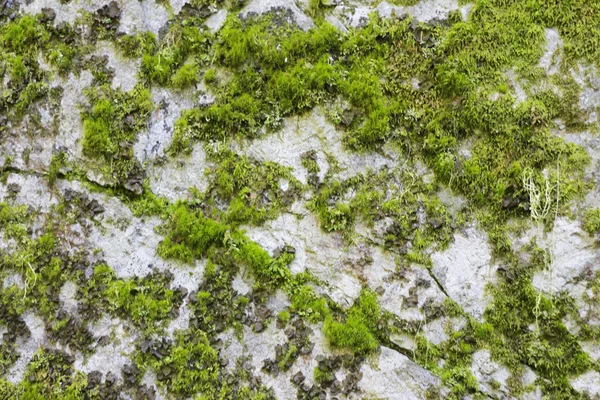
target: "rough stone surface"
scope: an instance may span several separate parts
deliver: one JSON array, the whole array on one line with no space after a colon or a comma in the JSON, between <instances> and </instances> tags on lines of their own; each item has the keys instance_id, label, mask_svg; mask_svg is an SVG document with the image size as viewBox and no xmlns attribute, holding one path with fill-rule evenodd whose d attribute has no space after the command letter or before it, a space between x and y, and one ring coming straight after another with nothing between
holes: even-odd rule
<instances>
[{"instance_id":1,"label":"rough stone surface","mask_svg":"<svg viewBox=\"0 0 600 400\"><path fill-rule=\"evenodd\" d=\"M485 310L487 302L485 291L486 284L492 281L496 270L491 263L491 253L485 233L469 227L464 233L456 234L454 242L447 250L432 255L433 266L432 271L451 298L461 305L463 309L477 318L481 319Z\"/></svg>"},{"instance_id":2,"label":"rough stone surface","mask_svg":"<svg viewBox=\"0 0 600 400\"><path fill-rule=\"evenodd\" d=\"M319 278L330 283L329 294L336 301L349 305L358 297L361 289L360 281L352 273L352 268L348 264L348 255L357 249L345 249L340 234L325 234L320 229L314 215L300 207L294 214L283 214L273 221L269 221L260 227L248 229L247 233L251 240L255 241L272 254L278 248L286 244L293 246L296 251L296 256L290 267L291 271L295 273L309 271ZM304 217L298 219L299 215Z\"/></svg>"},{"instance_id":3,"label":"rough stone surface","mask_svg":"<svg viewBox=\"0 0 600 400\"><path fill-rule=\"evenodd\" d=\"M387 144L353 151L345 145L368 111L357 104L363 100L329 97L311 110L283 118L282 128L273 132L263 127L249 135L223 99L231 89L238 100L244 89L230 87L239 77L215 49L188 54L175 63L198 63L198 77L215 67L217 79L180 90L147 79L148 65L139 57L126 58L114 40L125 35L152 34L168 58L171 44L183 38L165 34L179 23L206 36L208 45L223 45L222 28L229 18L241 18L243 27L254 17L275 12L271 23L278 26L289 21L306 32L326 21L345 35L365 26L374 14L384 19L372 34L395 18L411 18L408 29L417 37L429 26L451 27L456 18L468 21L487 11L478 1L420 0L406 6L371 0L250 0L243 2L84 0L8 0L0 3L0 21L7 24L23 14L44 14L37 23L60 31L66 22L86 48L71 72L59 73L48 54L36 50L25 66L43 76L40 96L17 122L6 123L5 102L19 86L11 55L0 60L0 298L8 307L14 304L19 315L0 308L0 389L22 382L34 356L44 349L66 353L75 372L99 376L106 390L113 375L120 394L105 398L138 399L194 398L203 394L173 394L174 384L164 378L172 369L148 367L128 383L126 374L139 352L164 361L166 355L149 348L162 340L167 349L182 334L194 333L185 345L205 334L220 360L219 381L271 390L277 400L302 398L338 400L450 398L465 379L476 383L459 398L536 399L548 398L545 371L520 358L515 372L498 360L497 341L470 340L489 329L492 286L510 282L509 260L492 257L494 232L484 230L487 209L474 203L460 181L481 155L484 132L450 132L445 150L455 165L449 181L440 178L438 161L420 150L437 141L432 130L449 131L445 120L422 124L418 102L432 102L430 72L395 83L389 72L377 76L384 91L394 91L396 84L423 96L408 110L389 113L395 121ZM589 191L564 206L549 232L527 218L528 204L522 200L507 226L516 261L527 265L533 258L526 245L534 243L551 255L547 266L532 271L531 292L551 299L567 295L574 303L556 322L568 343L577 343L596 365L600 359L600 342L588 334L600 325L600 267L599 235L583 232L582 214L600 206L600 142L597 123L600 104L600 75L594 66L572 64L562 69L572 38L559 34L565 27L538 26L546 41L533 65L541 80L530 86L517 63L496 71L502 85L486 95L496 105L506 97L514 100L515 111L548 90L562 98L557 78L572 78L581 90L576 104L586 125L574 123L565 115L542 125L559 139L585 150L591 159L581 179ZM105 161L109 164L131 156L143 185L143 195L133 195L115 184L83 149L82 113L91 107L86 90L99 85L88 62L106 57L110 89L128 92L137 87L150 88L153 109L130 143L117 143L125 152ZM303 188L289 177L273 181L291 200L277 206L271 219L239 225L227 211L230 202L211 191L218 177L210 170L222 160L211 156L223 148L258 162L273 162L288 168ZM151 274L164 274L178 302L155 327L142 326L102 292L90 311L85 292L98 265L110 267L116 279L134 283ZM174 208L188 199L187 208L225 226L214 247L188 263L160 257L156 251L165 237L180 245L186 234L168 236ZM369 177L368 172L387 172L391 178L377 195L390 204L367 207L342 231L326 232L311 201L326 193L325 205L350 204L361 194L351 185ZM333 322L350 323L366 291L374 294L382 313L366 329L372 333L375 324L381 346L364 358L352 358L350 350L337 348L327 328ZM275 258L285 250L296 255L288 269L297 278L271 291L237 255L241 233ZM195 140L185 155L169 151L179 118L188 110L212 107L214 117L232 128L205 141ZM298 282L306 282L333 310L324 320L308 320L309 311L292 304ZM581 395L600 399L600 375L595 368L563 378ZM442 72L445 42L424 42L415 49L432 58L432 71ZM343 69L362 48L331 53L326 61ZM125 289L142 312L148 314L143 298L152 288L133 285ZM239 67L245 77L271 75L270 68L244 61ZM319 170L315 177L302 164L302 156L314 151ZM55 245L47 255L34 242L47 233L54 235ZM54 286L45 281L55 262L67 277ZM24 222L11 225L10 206L26 206ZM281 350L298 345L298 352L284 371ZM279 118L270 105L261 104L261 120ZM85 343L81 344L60 324L81 329ZM315 369L339 363L321 383ZM63 151L68 161L57 173L52 160ZM459 116L468 98L458 94L452 101ZM110 28L99 33L90 26L86 14ZM240 197L242 201L272 201L253 192ZM140 214L156 197L166 207ZM196 138L204 135L202 121L189 127ZM340 195L331 187L337 182L352 188ZM99 21L99 10L110 5L110 18ZM380 61L368 59L364 68L381 69ZM439 206L445 217L432 219L431 208ZM308 53L298 68L314 68ZM129 114L114 123L129 130ZM523 335L528 335L538 327L528 320ZM525 393L511 393L514 382L523 385ZM206 195L200 201L190 195L193 188ZM193 240L202 241L213 232L204 232ZM188 370L198 367L190 356ZM506 188L519 194L521 186ZM262 268L280 267L275 261ZM382 35L377 41L396 40Z\"/></svg>"},{"instance_id":4,"label":"rough stone surface","mask_svg":"<svg viewBox=\"0 0 600 400\"><path fill-rule=\"evenodd\" d=\"M440 382L438 378L421 368L405 356L386 347L382 347L378 363L374 368L369 365L364 365L361 370L363 377L359 384L366 394L378 398L386 398L392 400L407 400L419 398L423 398L426 392L429 387L438 387Z\"/></svg>"},{"instance_id":5,"label":"rough stone surface","mask_svg":"<svg viewBox=\"0 0 600 400\"><path fill-rule=\"evenodd\" d=\"M474 375L480 383L481 387L481 390L488 393L493 392L492 385L496 384L500 385L500 391L506 391L507 380L510 376L510 373L507 368L500 365L492 360L488 350L481 350L473 354L473 360L471 370Z\"/></svg>"},{"instance_id":6,"label":"rough stone surface","mask_svg":"<svg viewBox=\"0 0 600 400\"><path fill-rule=\"evenodd\" d=\"M574 389L582 394L585 394L592 397L596 396L600 396L600 388L597 383L600 382L600 373L596 371L589 371L579 376L575 379L570 381L570 382Z\"/></svg>"},{"instance_id":7,"label":"rough stone surface","mask_svg":"<svg viewBox=\"0 0 600 400\"><path fill-rule=\"evenodd\" d=\"M306 183L308 173L302 165L300 155L308 151L316 150L317 154L317 162L320 168L319 179L323 179L329 168L332 168L327 161L327 154L332 155L337 161L340 172L335 175L341 179L346 179L369 169L376 171L382 168L391 168L396 160L396 155L388 153L384 155L374 153L359 154L346 151L342 145L342 132L338 131L326 118L321 108L316 108L310 114L302 117L285 119L283 130L252 142L246 150L246 154L261 160L274 161L284 166L293 168L294 175L301 183Z\"/></svg>"}]
</instances>

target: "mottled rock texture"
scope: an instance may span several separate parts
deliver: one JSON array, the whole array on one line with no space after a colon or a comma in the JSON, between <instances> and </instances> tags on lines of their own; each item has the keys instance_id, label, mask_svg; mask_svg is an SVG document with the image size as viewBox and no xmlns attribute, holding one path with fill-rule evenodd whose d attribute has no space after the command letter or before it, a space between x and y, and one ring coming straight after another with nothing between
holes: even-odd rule
<instances>
[{"instance_id":1,"label":"mottled rock texture","mask_svg":"<svg viewBox=\"0 0 600 400\"><path fill-rule=\"evenodd\" d=\"M600 101L600 1L411 0L377 1L361 0L3 0L0 7L0 400L9 399L325 399L588 399L600 397L600 141L597 130Z\"/></svg>"}]
</instances>

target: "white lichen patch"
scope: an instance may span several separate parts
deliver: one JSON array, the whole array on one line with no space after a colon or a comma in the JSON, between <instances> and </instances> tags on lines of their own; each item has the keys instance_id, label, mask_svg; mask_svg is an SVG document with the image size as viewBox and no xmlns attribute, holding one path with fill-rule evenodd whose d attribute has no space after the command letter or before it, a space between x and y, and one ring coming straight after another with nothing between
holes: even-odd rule
<instances>
[{"instance_id":1,"label":"white lichen patch","mask_svg":"<svg viewBox=\"0 0 600 400\"><path fill-rule=\"evenodd\" d=\"M446 296L431 277L426 269L418 266L414 266L406 271L402 271L403 278L391 280L382 285L384 291L380 298L381 308L397 316L404 321L426 323L427 321L426 315L422 311L422 307L426 305L435 306L441 306L446 298Z\"/></svg>"},{"instance_id":2,"label":"white lichen patch","mask_svg":"<svg viewBox=\"0 0 600 400\"><path fill-rule=\"evenodd\" d=\"M485 294L485 286L495 278L495 269L491 262L491 250L486 234L474 228L468 228L463 232L455 235L454 241L447 250L432 254L433 267L432 271L450 298L462 306L464 310L481 320L487 304L489 300Z\"/></svg>"},{"instance_id":3,"label":"white lichen patch","mask_svg":"<svg viewBox=\"0 0 600 400\"><path fill-rule=\"evenodd\" d=\"M54 150L54 139L52 135L54 131L54 116L49 116L50 112L46 106L40 106L37 111L39 112L42 129L30 135L23 135L22 132L31 130L25 121L33 119L35 115L35 111L30 115L26 116L23 122L18 126L12 127L0 142L0 160L4 161L4 156L12 156L11 166L20 170L36 172L45 172L48 170Z\"/></svg>"},{"instance_id":4,"label":"white lichen patch","mask_svg":"<svg viewBox=\"0 0 600 400\"><path fill-rule=\"evenodd\" d=\"M302 183L306 183L308 174L301 162L301 155L312 150L317 151L317 162L320 168L319 179L323 178L329 168L334 167L327 162L328 155L336 160L339 172L333 175L341 179L345 179L365 172L369 169L376 171L382 168L392 168L397 161L395 155L389 152L384 155L373 153L359 154L344 150L342 143L342 132L336 129L326 118L322 110L317 107L311 113L295 118L287 118L281 131L253 141L245 150L246 154L262 161L274 161L284 166L292 168L294 176Z\"/></svg>"},{"instance_id":5,"label":"white lichen patch","mask_svg":"<svg viewBox=\"0 0 600 400\"><path fill-rule=\"evenodd\" d=\"M464 209L467 205L467 201L462 197L454 194L448 189L442 189L437 195L439 199L446 207L450 214L456 217L460 211Z\"/></svg>"},{"instance_id":6,"label":"white lichen patch","mask_svg":"<svg viewBox=\"0 0 600 400\"><path fill-rule=\"evenodd\" d=\"M164 89L152 89L152 102L157 106L148 119L148 129L143 131L138 134L138 140L134 146L134 154L141 163L153 161L165 155L165 151L171 143L175 122L181 116L182 111L193 108L193 100L189 97L182 93L174 92Z\"/></svg>"},{"instance_id":7,"label":"white lichen patch","mask_svg":"<svg viewBox=\"0 0 600 400\"><path fill-rule=\"evenodd\" d=\"M463 20L466 21L468 20L468 15L469 17L470 12L474 5L473 3L469 3L462 5L460 8L461 15Z\"/></svg>"},{"instance_id":8,"label":"white lichen patch","mask_svg":"<svg viewBox=\"0 0 600 400\"><path fill-rule=\"evenodd\" d=\"M252 288L251 283L247 282L247 280L241 273L237 273L232 282L232 288L239 294L244 296L251 292Z\"/></svg>"},{"instance_id":9,"label":"white lichen patch","mask_svg":"<svg viewBox=\"0 0 600 400\"><path fill-rule=\"evenodd\" d=\"M62 306L68 313L75 314L77 311L77 301L76 297L77 291L77 286L73 281L68 281L63 284L59 293L59 299Z\"/></svg>"},{"instance_id":10,"label":"white lichen patch","mask_svg":"<svg viewBox=\"0 0 600 400\"><path fill-rule=\"evenodd\" d=\"M576 287L585 283L576 283L576 278L588 269L594 271L598 270L600 257L593 240L582 230L578 221L560 217L556 220L552 232L545 235L541 231L530 230L525 234L524 238L528 243L533 237L537 237L537 242L540 247L549 249L552 253L553 261L545 271L538 272L534 275L533 282L534 287L547 293L555 294L562 291L566 291L572 295L578 292Z\"/></svg>"},{"instance_id":11,"label":"white lichen patch","mask_svg":"<svg viewBox=\"0 0 600 400\"><path fill-rule=\"evenodd\" d=\"M369 247L365 245L360 254L351 254L350 257L365 282L372 290L376 290L380 287L382 287L396 269L396 262L395 257L392 253L388 252L377 246ZM365 257L369 257L369 262L364 263ZM359 256L356 260L352 260L353 257Z\"/></svg>"},{"instance_id":12,"label":"white lichen patch","mask_svg":"<svg viewBox=\"0 0 600 400\"><path fill-rule=\"evenodd\" d=\"M147 170L149 177L150 185L154 193L164 197L173 202L179 199L186 199L189 195L189 188L195 188L203 193L208 187L208 179L205 173L205 169L209 166L205 153L201 145L197 144L190 155L181 155L176 158L171 158L163 164L157 162L149 164Z\"/></svg>"},{"instance_id":13,"label":"white lichen patch","mask_svg":"<svg viewBox=\"0 0 600 400\"><path fill-rule=\"evenodd\" d=\"M379 4L377 8L380 15L385 18L390 18L395 14L396 16L409 15L418 22L428 22L436 19L439 20L447 20L449 12L459 9L459 5L457 0L420 0L417 4L410 6L394 6L384 1Z\"/></svg>"},{"instance_id":14,"label":"white lichen patch","mask_svg":"<svg viewBox=\"0 0 600 400\"><path fill-rule=\"evenodd\" d=\"M480 390L485 393L491 394L495 391L494 386L500 386L497 390L508 393L507 384L507 380L511 375L509 370L505 367L492 360L489 350L480 350L472 355L472 362L471 371L480 384Z\"/></svg>"},{"instance_id":15,"label":"white lichen patch","mask_svg":"<svg viewBox=\"0 0 600 400\"><path fill-rule=\"evenodd\" d=\"M583 350L588 354L593 361L598 361L600 358L600 343L598 343L591 341L586 341L584 342L580 342L580 345Z\"/></svg>"},{"instance_id":16,"label":"white lichen patch","mask_svg":"<svg viewBox=\"0 0 600 400\"><path fill-rule=\"evenodd\" d=\"M80 141L83 136L83 124L80 117L81 107L87 105L87 100L83 94L83 90L90 86L94 78L89 71L85 70L78 77L71 73L66 81L61 80L53 82L53 86L59 86L63 88L63 93L61 101L61 111L59 129L55 142L56 148L65 151L75 159L80 159L82 155L82 150Z\"/></svg>"},{"instance_id":17,"label":"white lichen patch","mask_svg":"<svg viewBox=\"0 0 600 400\"><path fill-rule=\"evenodd\" d=\"M8 177L5 185L0 184L0 201L6 201L10 200L17 204L26 205L35 210L43 212L48 212L51 206L58 203L58 199L51 194L46 182L43 178L33 175L26 175L11 173Z\"/></svg>"},{"instance_id":18,"label":"white lichen patch","mask_svg":"<svg viewBox=\"0 0 600 400\"><path fill-rule=\"evenodd\" d=\"M215 13L205 20L205 24L209 29L213 33L219 31L224 24L227 17L227 10L222 9Z\"/></svg>"},{"instance_id":19,"label":"white lichen patch","mask_svg":"<svg viewBox=\"0 0 600 400\"><path fill-rule=\"evenodd\" d=\"M449 339L448 332L450 333L460 331L465 325L467 321L463 318L453 318L441 317L429 322L428 322L420 327L419 332L423 334L426 339L433 344L437 345Z\"/></svg>"},{"instance_id":20,"label":"white lichen patch","mask_svg":"<svg viewBox=\"0 0 600 400\"><path fill-rule=\"evenodd\" d=\"M119 27L119 31L129 34L133 34L141 32L149 31L157 35L161 27L165 25L169 18L169 13L164 7L158 4L153 0L145 0L141 1L116 1L121 11L121 22ZM29 14L33 15L41 13L43 8L51 8L56 14L53 24L57 25L62 22L72 24L86 12L93 13L99 10L104 6L109 4L112 0L74 0L67 2L63 2L56 0L34 0L23 7L23 11Z\"/></svg>"},{"instance_id":21,"label":"white lichen patch","mask_svg":"<svg viewBox=\"0 0 600 400\"><path fill-rule=\"evenodd\" d=\"M514 91L515 107L519 104L527 100L528 94L523 87L522 83L513 68L506 72L506 76L510 83Z\"/></svg>"},{"instance_id":22,"label":"white lichen patch","mask_svg":"<svg viewBox=\"0 0 600 400\"><path fill-rule=\"evenodd\" d=\"M110 3L110 0L75 0L67 2L62 2L58 0L34 0L25 4L22 9L25 13L33 15L41 13L44 8L52 8L56 14L56 16L53 22L57 25L62 22L73 24L76 19L81 16L83 12L93 12Z\"/></svg>"},{"instance_id":23,"label":"white lichen patch","mask_svg":"<svg viewBox=\"0 0 600 400\"><path fill-rule=\"evenodd\" d=\"M166 24L169 19L169 13L166 8L159 4L154 0L143 0L141 1L122 1L120 4L122 10L121 19L119 30L128 34L133 34L139 32L149 31L156 35L158 35L160 29Z\"/></svg>"},{"instance_id":24,"label":"white lichen patch","mask_svg":"<svg viewBox=\"0 0 600 400\"><path fill-rule=\"evenodd\" d=\"M23 289L26 287L21 274L17 273L13 273L8 275L4 277L3 282L3 287L4 289L8 288L12 286L16 286L19 289Z\"/></svg>"},{"instance_id":25,"label":"white lichen patch","mask_svg":"<svg viewBox=\"0 0 600 400\"><path fill-rule=\"evenodd\" d=\"M401 400L425 398L425 393L428 389L441 387L441 380L428 371L422 368L405 356L393 350L386 347L382 347L377 365L373 366L368 364L364 364L361 369L363 376L359 383L359 387L364 391L366 395L375 398L394 400Z\"/></svg>"},{"instance_id":26,"label":"white lichen patch","mask_svg":"<svg viewBox=\"0 0 600 400\"><path fill-rule=\"evenodd\" d=\"M94 248L99 248L102 252L102 256L108 265L115 270L117 276L125 278L136 276L143 277L150 273L154 267L163 266L165 262L156 255L156 248L162 238L154 232L154 228L161 222L157 219L153 219L144 221L134 218L129 226L122 230L112 228L100 229L95 228L90 235L89 239Z\"/></svg>"},{"instance_id":27,"label":"white lichen patch","mask_svg":"<svg viewBox=\"0 0 600 400\"><path fill-rule=\"evenodd\" d=\"M600 107L600 75L595 67L579 65L577 69L572 69L571 74L581 89L579 104L580 109L588 114L588 118L587 122L592 123L598 121L598 107Z\"/></svg>"}]
</instances>

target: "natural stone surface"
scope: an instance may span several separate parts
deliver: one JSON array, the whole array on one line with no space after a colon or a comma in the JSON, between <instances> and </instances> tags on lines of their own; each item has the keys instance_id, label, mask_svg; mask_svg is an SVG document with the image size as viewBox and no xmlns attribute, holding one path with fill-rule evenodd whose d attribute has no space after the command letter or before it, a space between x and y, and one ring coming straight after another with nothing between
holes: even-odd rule
<instances>
[{"instance_id":1,"label":"natural stone surface","mask_svg":"<svg viewBox=\"0 0 600 400\"><path fill-rule=\"evenodd\" d=\"M38 350L43 345L47 342L45 333L43 320L32 312L28 310L22 317L31 335L28 339L17 342L17 346L19 357L6 376L7 381L13 383L17 383L22 380L27 365L33 356Z\"/></svg>"},{"instance_id":2,"label":"natural stone surface","mask_svg":"<svg viewBox=\"0 0 600 400\"><path fill-rule=\"evenodd\" d=\"M579 376L575 379L571 381L572 386L579 392L582 394L585 394L592 397L596 396L600 396L600 389L597 382L600 382L600 374L596 371L590 371Z\"/></svg>"},{"instance_id":3,"label":"natural stone surface","mask_svg":"<svg viewBox=\"0 0 600 400\"><path fill-rule=\"evenodd\" d=\"M345 179L364 172L368 169L376 170L392 167L397 157L389 153L382 155L376 153L358 154L349 152L342 146L342 132L338 131L326 118L322 109L316 108L311 114L297 118L290 118L285 120L283 129L279 132L254 141L245 151L248 155L261 160L274 161L284 166L293 168L294 175L301 183L306 183L308 173L302 165L300 155L313 150L317 152L317 163L320 169L318 176L321 181L332 166L327 162L327 154L332 156L336 159L339 172L335 175L341 179Z\"/></svg>"},{"instance_id":4,"label":"natural stone surface","mask_svg":"<svg viewBox=\"0 0 600 400\"><path fill-rule=\"evenodd\" d=\"M435 387L439 386L439 379L417 365L405 356L386 347L382 347L380 356L376 366L364 365L361 370L363 377L359 384L366 394L378 398L387 398L391 400L406 400L424 397L426 391L431 387Z\"/></svg>"},{"instance_id":5,"label":"natural stone surface","mask_svg":"<svg viewBox=\"0 0 600 400\"><path fill-rule=\"evenodd\" d=\"M319 228L314 216L299 206L293 214L283 214L275 220L267 222L262 227L254 228L249 228L247 232L249 237L271 253L285 244L293 246L296 251L296 257L289 267L295 273L309 271L320 279L329 282L328 294L336 301L348 305L359 295L361 288L360 282L352 273L352 266L348 264L350 254L358 250L354 247L346 249L339 234L325 234Z\"/></svg>"},{"instance_id":6,"label":"natural stone surface","mask_svg":"<svg viewBox=\"0 0 600 400\"><path fill-rule=\"evenodd\" d=\"M510 373L507 368L501 366L492 360L489 351L485 350L481 350L473 354L473 361L471 369L474 375L480 383L483 392L493 392L492 386L499 386L499 391L507 391L506 384L507 386L507 380L510 376Z\"/></svg>"},{"instance_id":7,"label":"natural stone surface","mask_svg":"<svg viewBox=\"0 0 600 400\"><path fill-rule=\"evenodd\" d=\"M551 16L543 3L534 14L524 12L523 4L479 1L255 0L222 2L151 0L8 0L0 3L0 298L0 397L19 398L20 389L38 398L78 398L165 399L178 398L335 399L516 398L523 399L599 397L600 230L583 219L600 207L599 73L595 65L598 18L586 1L575 7L556 5ZM525 183L529 170L538 190L547 180L553 201L545 218L534 219L536 191ZM148 94L149 104L120 100L119 95Z\"/></svg>"},{"instance_id":8,"label":"natural stone surface","mask_svg":"<svg viewBox=\"0 0 600 400\"><path fill-rule=\"evenodd\" d=\"M544 54L540 60L540 66L546 70L548 74L555 74L558 70L558 63L555 58L557 55L557 50L561 49L563 45L562 41L559 34L557 30L553 29L545 29L546 45L546 50Z\"/></svg>"},{"instance_id":9,"label":"natural stone surface","mask_svg":"<svg viewBox=\"0 0 600 400\"><path fill-rule=\"evenodd\" d=\"M474 228L469 228L464 232L455 236L454 242L447 250L432 255L433 265L432 271L448 295L458 303L467 311L477 318L481 319L487 303L485 291L485 286L494 279L495 269L491 262L491 250L488 245L486 235Z\"/></svg>"},{"instance_id":10,"label":"natural stone surface","mask_svg":"<svg viewBox=\"0 0 600 400\"><path fill-rule=\"evenodd\" d=\"M307 30L314 26L313 21L298 7L294 1L288 0L251 0L244 8L240 14L243 18L253 14L258 15L267 13L273 10L277 10L282 9L291 12L293 20L302 30Z\"/></svg>"}]
</instances>

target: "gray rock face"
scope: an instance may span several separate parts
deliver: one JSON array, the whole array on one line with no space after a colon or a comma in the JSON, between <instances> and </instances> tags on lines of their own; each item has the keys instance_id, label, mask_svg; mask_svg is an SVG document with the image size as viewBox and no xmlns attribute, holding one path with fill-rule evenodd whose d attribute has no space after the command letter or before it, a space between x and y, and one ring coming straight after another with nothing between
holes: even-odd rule
<instances>
[{"instance_id":1,"label":"gray rock face","mask_svg":"<svg viewBox=\"0 0 600 400\"><path fill-rule=\"evenodd\" d=\"M260 15L267 13L271 11L282 10L290 12L293 20L301 29L306 30L314 27L314 22L298 7L294 1L288 0L251 0L244 8L240 14L244 18L245 18L253 14Z\"/></svg>"},{"instance_id":2,"label":"gray rock face","mask_svg":"<svg viewBox=\"0 0 600 400\"><path fill-rule=\"evenodd\" d=\"M364 365L361 370L363 377L359 384L361 388L368 396L372 396L376 398L384 398L392 400L410 400L424 397L427 390L431 387L438 387L440 383L439 379L417 365L405 356L386 347L382 347L380 356L376 366Z\"/></svg>"},{"instance_id":3,"label":"gray rock face","mask_svg":"<svg viewBox=\"0 0 600 400\"><path fill-rule=\"evenodd\" d=\"M581 393L591 397L600 396L600 387L598 383L600 382L600 374L596 371L589 371L570 381L570 382L574 389Z\"/></svg>"},{"instance_id":4,"label":"gray rock face","mask_svg":"<svg viewBox=\"0 0 600 400\"><path fill-rule=\"evenodd\" d=\"M293 246L296 251L296 256L289 268L295 273L309 271L317 277L330 283L329 294L334 300L343 304L350 305L359 295L361 288L360 282L352 273L351 267L347 263L349 253L356 252L357 248L346 249L339 234L326 234L321 231L314 216L301 207L296 212L305 216L300 219L294 214L283 214L275 220L266 222L262 227L248 228L247 235L254 241L271 253L285 244Z\"/></svg>"},{"instance_id":5,"label":"gray rock face","mask_svg":"<svg viewBox=\"0 0 600 400\"><path fill-rule=\"evenodd\" d=\"M397 158L391 151L383 155L375 153L359 154L347 151L342 144L342 132L327 120L321 108L316 108L308 115L297 118L286 118L282 131L254 141L244 150L247 155L262 161L273 161L293 169L294 176L304 185L307 181L307 171L302 165L301 155L312 150L317 152L317 163L320 169L318 176L322 181L328 171L332 167L327 160L327 155L333 156L337 161L337 172L335 176L340 179L346 179L370 169L376 171L382 168L391 168Z\"/></svg>"},{"instance_id":6,"label":"gray rock face","mask_svg":"<svg viewBox=\"0 0 600 400\"><path fill-rule=\"evenodd\" d=\"M482 392L489 393L493 392L492 385L497 386L499 385L499 390L503 392L507 392L507 380L511 375L507 368L500 365L492 360L489 351L485 350L481 350L473 354L473 360L471 370L474 376L480 383Z\"/></svg>"},{"instance_id":7,"label":"gray rock face","mask_svg":"<svg viewBox=\"0 0 600 400\"><path fill-rule=\"evenodd\" d=\"M455 0L421 0L407 6L367 0L249 0L243 3L176 0L70 0L33 0L20 2L14 15L1 21L16 20L19 15L54 14L53 30L70 23L89 47L75 69L60 75L45 53L34 54L47 87L59 93L35 101L21 121L6 125L0 114L0 272L3 306L0 313L0 386L22 382L36 353L45 348L61 351L72 359L74 373L100 375L105 390L109 373L114 374L121 398L191 398L204 393L174 395L170 364L160 370L147 361L129 388L126 376L141 351L156 364L172 356L155 351L144 353L149 338L164 341L169 352L177 336L187 331L197 335L185 338L186 345L206 334L219 363L218 380L245 380L241 386L271 390L277 400L302 398L407 400L449 396L458 386L453 375L454 352L461 351L460 378L477 381L462 397L512 399L514 383L523 387L518 398L542 400L546 377L529 362L512 369L493 358L496 343L473 337L485 332L491 296L486 288L503 282L488 234L474 222L482 216L468 195L453 193L454 173L481 156L477 134L456 133L446 151L457 161L450 185L438 176L434 160L416 150L409 136L433 127L419 125L427 119L411 108L388 117L400 119L386 144L350 150L347 138L362 129L366 111L352 101L332 96L309 111L283 118L280 131L258 130L255 137L240 137L235 113L226 107L214 113L228 128L207 140L194 142L189 154L170 154L178 119L188 110L223 106L224 91L242 92L228 84L249 85L220 59L216 47L196 51L177 61L198 67L197 77L216 69L216 82L201 82L183 90L149 80L143 60L123 56L114 38L149 33L157 37L158 48L172 51L164 33L190 14L196 19L181 24L206 36L207 43L220 43L223 26L231 18L241 18L243 26L255 16L276 12L271 23L291 22L307 33L325 20L346 36L366 25L375 13L384 27L392 18L410 18L412 35L425 24L438 27L452 14L452 24L478 17L482 5ZM562 120L543 122L557 137L586 150L592 161L583 174L583 183L591 187L585 198L564 205L548 233L526 219L527 205L507 225L514 255L528 261L527 245L534 243L550 255L547 265L532 272L531 292L551 299L562 294L573 301L574 308L560 317L569 335L555 324L597 364L600 359L600 343L588 334L600 325L600 266L599 235L590 235L582 229L581 213L600 206L600 139L596 132L600 102L600 76L595 66L578 65L567 74L582 88L577 106L589 125L581 133ZM131 150L136 164L143 171L144 193L135 195L104 185L111 182L82 150L83 131L82 112L92 106L85 92L99 80L84 57L105 57L114 75L108 87L127 92L141 86L150 88L153 109L131 142L118 145ZM292 175L273 182L293 200L275 206L267 221L247 219L241 227L228 211L229 201L214 195L217 177L211 170L223 160L213 156L222 148L258 163L274 163L288 168ZM149 283L123 289L145 317L165 298L180 296L155 328L133 323L131 311L113 312L113 303L92 311L82 299L95 267L108 265L117 280L141 280L156 272L170 284L150 301L144 297L154 289ZM539 26L547 41L536 71L544 80L532 88L513 64L498 72L503 89L484 94L494 102L513 97L517 108L545 90L561 95L554 78L563 78L562 57L571 40L556 28ZM216 246L186 263L161 257L156 251L167 236L176 246L185 243L185 234L168 236L176 205L191 199L186 208L223 226ZM273 291L236 254L241 234L276 258L285 246L293 248L294 260L285 266L295 278ZM373 293L382 312L371 321L361 316L356 336L367 331L385 345L364 357L336 344L326 329L334 321L347 328L364 292ZM427 98L428 80L421 76L390 80L388 60L365 60L364 68L372 68L384 92L396 83L420 101ZM327 193L317 206L342 204L359 210L344 231L326 232L311 202ZM314 321L292 301L299 286L306 282L332 311L325 319ZM55 258L68 278L53 288L45 282L38 288L48 296L48 304L26 303L35 279L43 280ZM565 377L576 392L592 398L600 397L600 374L592 368L578 375ZM108 5L116 21L110 34L96 36L84 17ZM35 259L41 254L32 243L48 231L55 235L56 245L34 275L23 248ZM76 339L90 340L86 350L77 349L70 335L66 344L54 336L62 325L83 326ZM365 50L359 45L326 55L325 61L343 70L355 53ZM0 100L17 84L0 56ZM436 62L444 43L421 44L414 49ZM8 211L11 206L26 206L27 222L14 228ZM390 182L360 194L361 185L373 176L378 171ZM52 159L63 151L70 164L51 177ZM249 62L239 68L251 78L272 73ZM142 217L137 212L155 198L165 206ZM238 200L249 208L265 194L241 193ZM260 103L260 120L280 117L270 106ZM319 172L309 172L302 157L312 153ZM112 299L100 288L93 307ZM244 186L245 171L234 171L235 183ZM195 219L181 230L195 231L202 223ZM190 128L199 138L203 133L202 121ZM141 384L158 392L144 397ZM441 208L445 217L435 221L430 217ZM3 308L16 303L18 317ZM313 69L308 55L299 68ZM457 95L455 105L458 111L465 99ZM204 232L193 240L202 241L213 232ZM191 358L186 366L190 371L198 367ZM204 194L200 201L190 194L195 190ZM24 331L11 338L15 325ZM17 359L4 358L14 348ZM265 268L281 267L271 259ZM371 194L383 200L370 203ZM121 154L106 162L119 162ZM215 278L209 271L224 272Z\"/></svg>"},{"instance_id":8,"label":"gray rock face","mask_svg":"<svg viewBox=\"0 0 600 400\"><path fill-rule=\"evenodd\" d=\"M469 228L466 232L456 235L454 243L447 250L432 255L433 266L432 271L451 298L461 305L464 310L481 320L487 304L485 292L486 284L493 281L495 270L491 262L491 252L486 235L475 229Z\"/></svg>"}]
</instances>

